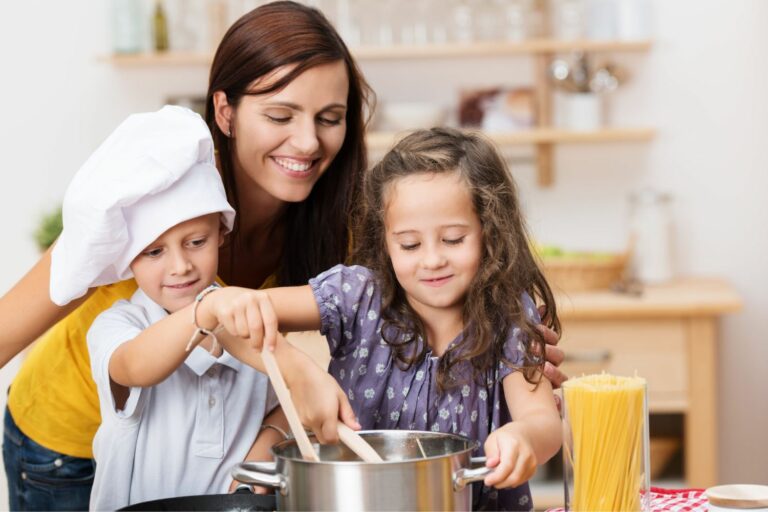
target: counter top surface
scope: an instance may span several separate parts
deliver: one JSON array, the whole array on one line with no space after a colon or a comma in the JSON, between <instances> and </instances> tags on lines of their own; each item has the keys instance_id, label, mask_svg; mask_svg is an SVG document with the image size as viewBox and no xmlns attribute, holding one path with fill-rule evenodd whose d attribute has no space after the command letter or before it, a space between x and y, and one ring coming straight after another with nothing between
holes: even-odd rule
<instances>
[{"instance_id":1,"label":"counter top surface","mask_svg":"<svg viewBox=\"0 0 768 512\"><path fill-rule=\"evenodd\" d=\"M605 290L584 292L555 293L559 316L564 320L573 319L584 320L588 319L670 317L689 316L711 316L740 311L742 304L742 300L733 287L721 278L680 278L662 285L649 285L644 287L642 294L638 296Z\"/></svg>"}]
</instances>

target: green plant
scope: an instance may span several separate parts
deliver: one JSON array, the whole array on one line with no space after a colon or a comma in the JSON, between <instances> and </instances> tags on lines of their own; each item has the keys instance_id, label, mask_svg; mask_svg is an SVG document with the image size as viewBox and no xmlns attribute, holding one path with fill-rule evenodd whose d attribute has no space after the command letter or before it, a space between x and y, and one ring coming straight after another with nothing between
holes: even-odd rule
<instances>
[{"instance_id":1,"label":"green plant","mask_svg":"<svg viewBox=\"0 0 768 512\"><path fill-rule=\"evenodd\" d=\"M63 228L61 205L55 209L45 214L41 218L40 223L34 233L34 239L40 251L45 251L53 244L60 234Z\"/></svg>"}]
</instances>

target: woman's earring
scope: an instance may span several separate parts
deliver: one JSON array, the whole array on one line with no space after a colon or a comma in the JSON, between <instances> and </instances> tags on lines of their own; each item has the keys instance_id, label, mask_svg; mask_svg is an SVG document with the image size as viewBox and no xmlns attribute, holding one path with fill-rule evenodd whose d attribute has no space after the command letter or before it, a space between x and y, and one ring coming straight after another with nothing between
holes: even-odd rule
<instances>
[{"instance_id":1,"label":"woman's earring","mask_svg":"<svg viewBox=\"0 0 768 512\"><path fill-rule=\"evenodd\" d=\"M232 136L231 128L228 128L228 129L227 135L230 139Z\"/></svg>"}]
</instances>

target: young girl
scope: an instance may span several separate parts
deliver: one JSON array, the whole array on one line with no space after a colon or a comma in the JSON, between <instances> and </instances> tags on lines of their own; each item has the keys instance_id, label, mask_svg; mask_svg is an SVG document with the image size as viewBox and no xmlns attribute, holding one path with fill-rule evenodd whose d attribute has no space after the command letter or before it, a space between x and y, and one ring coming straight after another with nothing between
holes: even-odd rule
<instances>
[{"instance_id":1,"label":"young girl","mask_svg":"<svg viewBox=\"0 0 768 512\"><path fill-rule=\"evenodd\" d=\"M329 370L346 392L364 429L414 429L458 433L479 441L493 471L475 491L475 509L529 510L533 507L527 482L538 466L554 455L561 443L560 421L548 380L541 378L543 345L534 298L543 301L549 311L553 330L560 331L552 294L530 250L513 180L491 143L479 136L445 128L417 132L400 141L365 177L363 206L357 226L354 261L362 266L339 265L310 280L309 286L252 291L250 298L264 312L272 304L281 330L321 329L329 341L332 358ZM211 295L237 293L237 289L224 289Z\"/></svg>"}]
</instances>

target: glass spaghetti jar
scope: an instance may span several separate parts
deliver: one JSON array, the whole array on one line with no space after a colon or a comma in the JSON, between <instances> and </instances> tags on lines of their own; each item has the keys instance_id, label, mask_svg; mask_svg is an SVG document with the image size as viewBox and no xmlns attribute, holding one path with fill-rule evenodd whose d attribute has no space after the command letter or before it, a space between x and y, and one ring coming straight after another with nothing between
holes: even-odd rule
<instances>
[{"instance_id":1,"label":"glass spaghetti jar","mask_svg":"<svg viewBox=\"0 0 768 512\"><path fill-rule=\"evenodd\" d=\"M563 384L564 442L563 446L564 462L565 506L568 511L650 511L649 442L647 384L644 378L615 376L603 373L570 379Z\"/></svg>"}]
</instances>

